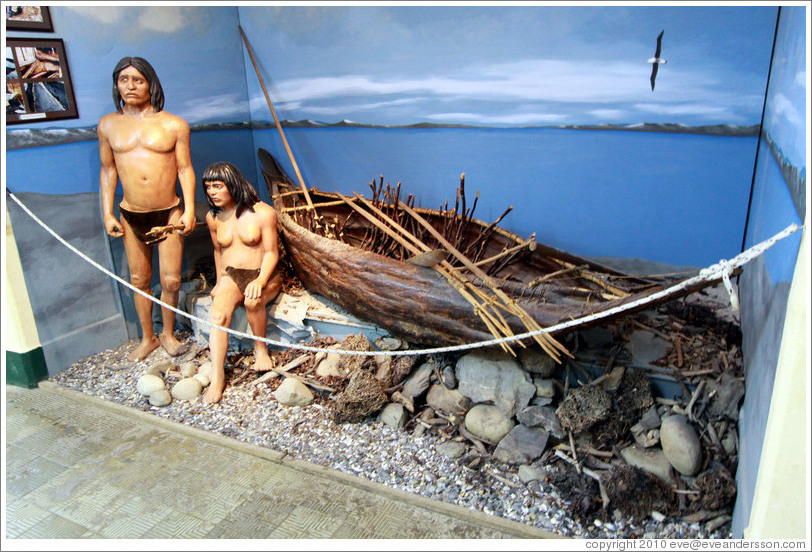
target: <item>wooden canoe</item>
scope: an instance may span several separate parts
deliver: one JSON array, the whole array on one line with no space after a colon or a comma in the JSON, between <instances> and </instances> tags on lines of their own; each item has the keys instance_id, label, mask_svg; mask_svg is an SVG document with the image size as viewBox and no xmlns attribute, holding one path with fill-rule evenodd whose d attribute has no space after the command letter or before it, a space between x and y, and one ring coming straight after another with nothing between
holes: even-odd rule
<instances>
[{"instance_id":1,"label":"wooden canoe","mask_svg":"<svg viewBox=\"0 0 812 552\"><path fill-rule=\"evenodd\" d=\"M303 189L294 186L273 157L261 148L259 154L265 180L277 212L282 243L291 263L307 290L325 297L359 318L377 324L393 335L416 344L432 346L456 345L493 339L497 335L448 277L444 277L439 264L428 267L442 257L458 274L467 274L468 288L475 295L480 287L483 297L493 291L447 251L450 244L458 251L476 251L470 262L486 261L478 266L494 284L541 327L545 328L625 304L651 295L680 281L676 278L661 276L634 277L530 239L525 240L495 224L489 224L456 211L410 208L439 232L453 233L454 244L429 243L428 251L411 257L402 249L384 253L367 250L374 241L380 250L381 243L394 242L359 211L376 212L373 204L412 229L420 225L410 216L401 216L408 203L389 193L383 202L372 183L373 198L367 199L357 194L350 198L309 187L306 199ZM627 315L683 296L719 281L700 283L613 317ZM530 326L516 315L505 312L504 319L515 335L527 332ZM595 324L583 323L564 330L561 334ZM487 263L507 249L514 252Z\"/></svg>"}]
</instances>

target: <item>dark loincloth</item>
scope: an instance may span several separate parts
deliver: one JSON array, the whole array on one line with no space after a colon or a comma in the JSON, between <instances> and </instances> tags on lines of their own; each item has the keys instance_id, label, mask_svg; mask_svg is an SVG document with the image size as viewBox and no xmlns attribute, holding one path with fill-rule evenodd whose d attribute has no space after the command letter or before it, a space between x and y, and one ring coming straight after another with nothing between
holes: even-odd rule
<instances>
[{"instance_id":1,"label":"dark loincloth","mask_svg":"<svg viewBox=\"0 0 812 552\"><path fill-rule=\"evenodd\" d=\"M225 268L226 274L232 279L244 296L247 285L257 278L260 273L260 269L244 269L227 266Z\"/></svg>"},{"instance_id":2,"label":"dark loincloth","mask_svg":"<svg viewBox=\"0 0 812 552\"><path fill-rule=\"evenodd\" d=\"M156 226L167 226L172 211L181 206L182 202L180 198L175 206L163 209L152 211L133 211L126 209L119 205L119 209L123 218L124 218L132 229L136 237L142 242L152 244L158 243L166 239L166 235L159 238L154 238L146 234Z\"/></svg>"}]
</instances>

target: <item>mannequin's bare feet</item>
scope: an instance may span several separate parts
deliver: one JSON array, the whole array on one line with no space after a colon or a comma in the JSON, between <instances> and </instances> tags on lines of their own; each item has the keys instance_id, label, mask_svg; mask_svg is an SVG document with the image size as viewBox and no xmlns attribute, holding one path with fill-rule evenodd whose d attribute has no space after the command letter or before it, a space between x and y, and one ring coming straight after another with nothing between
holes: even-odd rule
<instances>
[{"instance_id":1,"label":"mannequin's bare feet","mask_svg":"<svg viewBox=\"0 0 812 552\"><path fill-rule=\"evenodd\" d=\"M217 403L221 400L224 387L224 381L212 381L209 385L205 394L202 400L205 403L214 404L212 403Z\"/></svg>"},{"instance_id":2,"label":"mannequin's bare feet","mask_svg":"<svg viewBox=\"0 0 812 552\"><path fill-rule=\"evenodd\" d=\"M160 343L166 351L169 356L174 357L180 356L188 351L188 346L183 344L179 341L171 334L161 333L159 339L160 339Z\"/></svg>"},{"instance_id":3,"label":"mannequin's bare feet","mask_svg":"<svg viewBox=\"0 0 812 552\"><path fill-rule=\"evenodd\" d=\"M162 344L156 336L153 335L149 338L144 338L137 348L128 354L127 358L131 361L141 361L145 358Z\"/></svg>"},{"instance_id":4,"label":"mannequin's bare feet","mask_svg":"<svg viewBox=\"0 0 812 552\"><path fill-rule=\"evenodd\" d=\"M255 350L255 360L253 364L252 369L259 372L266 372L272 370L275 366L275 364L268 354L267 350Z\"/></svg>"}]
</instances>

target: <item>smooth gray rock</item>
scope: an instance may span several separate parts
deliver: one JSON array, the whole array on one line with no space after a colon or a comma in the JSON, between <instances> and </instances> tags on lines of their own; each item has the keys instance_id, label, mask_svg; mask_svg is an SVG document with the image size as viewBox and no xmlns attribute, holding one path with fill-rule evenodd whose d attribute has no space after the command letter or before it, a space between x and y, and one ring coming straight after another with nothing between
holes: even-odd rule
<instances>
[{"instance_id":1,"label":"smooth gray rock","mask_svg":"<svg viewBox=\"0 0 812 552\"><path fill-rule=\"evenodd\" d=\"M672 415L662 420L660 431L661 446L666 457L673 467L683 475L690 476L696 474L702 464L703 454L701 443L697 434L684 415Z\"/></svg>"},{"instance_id":2,"label":"smooth gray rock","mask_svg":"<svg viewBox=\"0 0 812 552\"><path fill-rule=\"evenodd\" d=\"M466 452L466 447L463 443L455 441L446 441L436 445L436 450L438 454L453 459L461 457Z\"/></svg>"},{"instance_id":3,"label":"smooth gray rock","mask_svg":"<svg viewBox=\"0 0 812 552\"><path fill-rule=\"evenodd\" d=\"M142 395L148 396L153 392L166 387L163 379L155 375L149 374L145 374L138 379L136 387L138 392Z\"/></svg>"},{"instance_id":4,"label":"smooth gray rock","mask_svg":"<svg viewBox=\"0 0 812 552\"><path fill-rule=\"evenodd\" d=\"M159 389L149 394L149 403L154 406L160 407L168 405L172 402L172 397L170 392L166 389Z\"/></svg>"},{"instance_id":5,"label":"smooth gray rock","mask_svg":"<svg viewBox=\"0 0 812 552\"><path fill-rule=\"evenodd\" d=\"M306 385L291 377L287 377L273 394L279 403L286 406L305 406L311 404L315 398Z\"/></svg>"},{"instance_id":6,"label":"smooth gray rock","mask_svg":"<svg viewBox=\"0 0 812 552\"><path fill-rule=\"evenodd\" d=\"M475 403L491 402L502 411L505 416L511 417L519 410L528 405L536 390L527 372L523 370L516 360L504 353L490 353L476 352L465 355L458 360L456 367L456 373L458 381L458 391Z\"/></svg>"},{"instance_id":7,"label":"smooth gray rock","mask_svg":"<svg viewBox=\"0 0 812 552\"><path fill-rule=\"evenodd\" d=\"M515 425L513 421L501 412L499 408L493 405L483 404L477 404L470 409L466 415L464 423L467 430L476 437L491 443L498 443L512 430Z\"/></svg>"},{"instance_id":8,"label":"smooth gray rock","mask_svg":"<svg viewBox=\"0 0 812 552\"><path fill-rule=\"evenodd\" d=\"M529 427L539 427L545 430L555 439L563 439L566 434L556 413L554 408L547 406L529 406L517 413L517 420L522 424Z\"/></svg>"},{"instance_id":9,"label":"smooth gray rock","mask_svg":"<svg viewBox=\"0 0 812 552\"><path fill-rule=\"evenodd\" d=\"M644 470L656 476L666 482L670 483L674 482L674 476L672 466L661 449L647 449L636 445L632 445L621 450L620 454L629 464Z\"/></svg>"},{"instance_id":10,"label":"smooth gray rock","mask_svg":"<svg viewBox=\"0 0 812 552\"><path fill-rule=\"evenodd\" d=\"M442 369L441 374L441 379L442 383L445 387L449 389L453 389L457 387L457 380L455 375L454 370L451 366L447 366Z\"/></svg>"},{"instance_id":11,"label":"smooth gray rock","mask_svg":"<svg viewBox=\"0 0 812 552\"><path fill-rule=\"evenodd\" d=\"M430 387L426 397L426 403L435 410L459 414L464 414L470 407L471 403L469 399L461 394L458 390L449 390L439 384L435 384Z\"/></svg>"},{"instance_id":12,"label":"smooth gray rock","mask_svg":"<svg viewBox=\"0 0 812 552\"><path fill-rule=\"evenodd\" d=\"M533 428L522 425L516 425L505 437L501 439L494 452L494 457L498 460L511 464L525 464L539 458L543 453L546 447L549 437L549 433L541 428Z\"/></svg>"},{"instance_id":13,"label":"smooth gray rock","mask_svg":"<svg viewBox=\"0 0 812 552\"><path fill-rule=\"evenodd\" d=\"M401 392L404 396L415 398L420 396L429 388L431 376L433 371L433 364L427 362L422 364L414 370L404 383Z\"/></svg>"},{"instance_id":14,"label":"smooth gray rock","mask_svg":"<svg viewBox=\"0 0 812 552\"><path fill-rule=\"evenodd\" d=\"M400 429L405 425L408 416L403 405L398 403L389 403L384 407L379 415L379 420L393 429Z\"/></svg>"},{"instance_id":15,"label":"smooth gray rock","mask_svg":"<svg viewBox=\"0 0 812 552\"><path fill-rule=\"evenodd\" d=\"M199 396L203 389L203 385L199 380L190 377L182 379L173 386L171 393L173 398L181 400L190 400Z\"/></svg>"}]
</instances>

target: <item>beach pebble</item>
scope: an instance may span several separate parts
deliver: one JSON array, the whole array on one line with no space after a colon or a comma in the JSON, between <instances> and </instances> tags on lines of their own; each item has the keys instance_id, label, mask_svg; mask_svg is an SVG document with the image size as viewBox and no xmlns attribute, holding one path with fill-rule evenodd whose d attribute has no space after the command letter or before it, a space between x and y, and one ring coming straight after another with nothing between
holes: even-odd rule
<instances>
[{"instance_id":1,"label":"beach pebble","mask_svg":"<svg viewBox=\"0 0 812 552\"><path fill-rule=\"evenodd\" d=\"M436 449L437 453L445 457L453 459L459 458L466 452L466 445L456 441L446 441L437 444Z\"/></svg>"},{"instance_id":2,"label":"beach pebble","mask_svg":"<svg viewBox=\"0 0 812 552\"><path fill-rule=\"evenodd\" d=\"M165 389L160 389L153 392L149 395L149 402L151 405L160 407L165 406L171 403L172 399L171 393Z\"/></svg>"},{"instance_id":3,"label":"beach pebble","mask_svg":"<svg viewBox=\"0 0 812 552\"><path fill-rule=\"evenodd\" d=\"M403 405L398 403L388 403L383 409L379 415L379 419L388 426L394 429L400 429L405 425L408 416Z\"/></svg>"},{"instance_id":4,"label":"beach pebble","mask_svg":"<svg viewBox=\"0 0 812 552\"><path fill-rule=\"evenodd\" d=\"M191 377L200 381L200 382L204 388L208 386L210 384L210 380L206 375L200 374L198 373Z\"/></svg>"},{"instance_id":5,"label":"beach pebble","mask_svg":"<svg viewBox=\"0 0 812 552\"><path fill-rule=\"evenodd\" d=\"M165 388L165 384L162 378L152 374L145 374L139 378L136 388L138 392L142 395L148 396L154 391Z\"/></svg>"},{"instance_id":6,"label":"beach pebble","mask_svg":"<svg viewBox=\"0 0 812 552\"><path fill-rule=\"evenodd\" d=\"M210 379L211 379L213 369L213 365L210 361L206 361L199 366L197 373L204 375Z\"/></svg>"},{"instance_id":7,"label":"beach pebble","mask_svg":"<svg viewBox=\"0 0 812 552\"><path fill-rule=\"evenodd\" d=\"M699 470L702 462L702 448L698 435L685 416L681 415L673 415L664 419L661 424L660 434L661 446L666 457L672 466L683 475L692 476Z\"/></svg>"},{"instance_id":8,"label":"beach pebble","mask_svg":"<svg viewBox=\"0 0 812 552\"><path fill-rule=\"evenodd\" d=\"M315 398L312 393L304 384L292 377L287 377L273 394L277 401L281 404L288 406L305 406L311 404Z\"/></svg>"},{"instance_id":9,"label":"beach pebble","mask_svg":"<svg viewBox=\"0 0 812 552\"><path fill-rule=\"evenodd\" d=\"M171 392L173 397L180 400L189 400L198 397L202 391L203 387L202 383L198 380L194 378L184 378L174 385Z\"/></svg>"}]
</instances>

